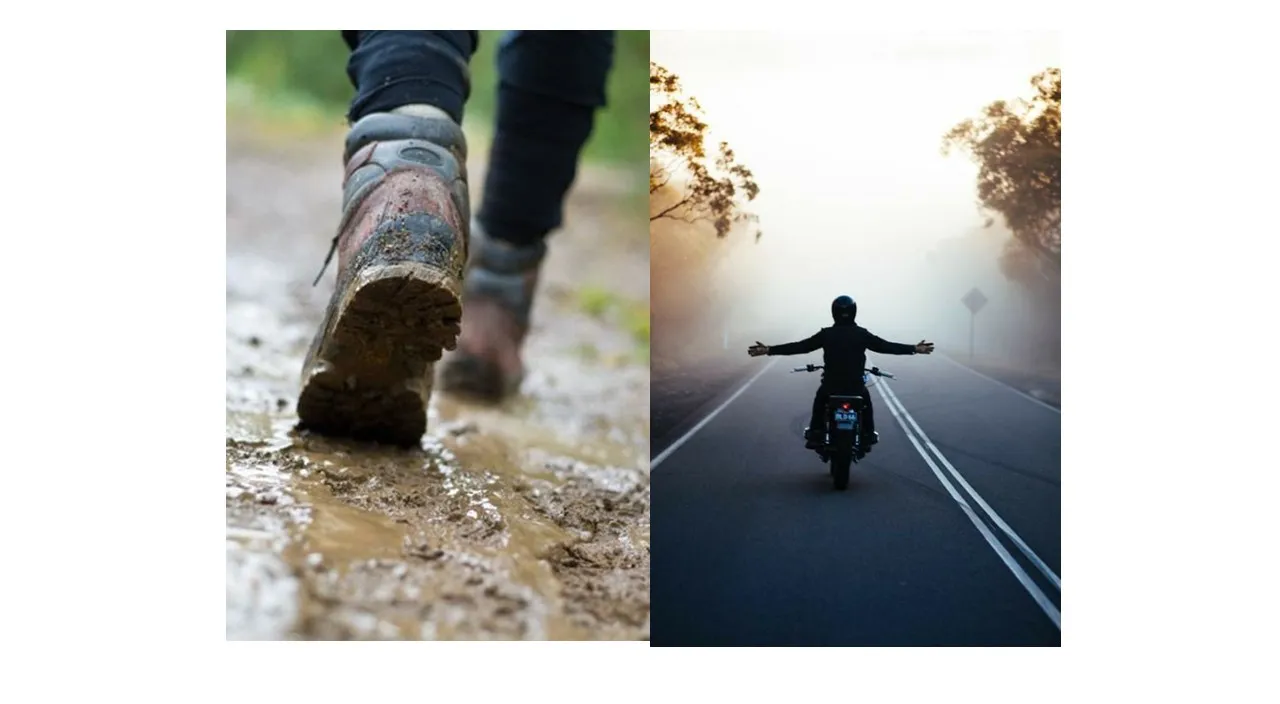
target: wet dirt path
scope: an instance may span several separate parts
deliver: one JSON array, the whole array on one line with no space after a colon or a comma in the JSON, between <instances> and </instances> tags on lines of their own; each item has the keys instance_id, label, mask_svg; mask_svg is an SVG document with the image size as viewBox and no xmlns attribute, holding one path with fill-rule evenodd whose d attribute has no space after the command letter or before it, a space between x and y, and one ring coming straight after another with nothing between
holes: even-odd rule
<instances>
[{"instance_id":1,"label":"wet dirt path","mask_svg":"<svg viewBox=\"0 0 1280 704\"><path fill-rule=\"evenodd\" d=\"M580 175L566 213L566 229L554 235L527 351L529 374L520 397L499 408L470 405L437 393L430 408L428 435L418 450L406 451L336 441L293 432L301 362L332 290L333 272L312 288L340 209L341 135L300 143L264 138L229 125L227 160L227 302L226 397L227 638L232 639L648 639L649 620L649 371L632 323L648 298L648 229L625 206L628 191L640 187L614 171L587 167ZM483 146L472 145L471 169L475 204L483 177Z\"/></svg>"}]
</instances>

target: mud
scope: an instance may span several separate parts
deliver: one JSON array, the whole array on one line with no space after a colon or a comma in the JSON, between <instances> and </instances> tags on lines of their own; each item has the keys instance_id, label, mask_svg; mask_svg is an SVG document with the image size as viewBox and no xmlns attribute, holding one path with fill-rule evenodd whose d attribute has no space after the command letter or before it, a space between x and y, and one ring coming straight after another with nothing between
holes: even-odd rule
<instances>
[{"instance_id":1,"label":"mud","mask_svg":"<svg viewBox=\"0 0 1280 704\"><path fill-rule=\"evenodd\" d=\"M647 639L649 623L649 375L647 361L621 319L580 307L578 291L605 288L621 300L648 301L648 229L624 204L641 185L613 171L588 166L581 172L566 211L566 228L553 236L527 349L528 374L521 396L499 407L474 405L436 393L429 411L428 437L413 451L339 441L294 431L300 366L332 289L333 271L312 288L340 212L341 134L305 142L264 138L229 124L227 175L227 351L226 478L228 639ZM471 183L483 183L483 143L475 142Z\"/></svg>"}]
</instances>

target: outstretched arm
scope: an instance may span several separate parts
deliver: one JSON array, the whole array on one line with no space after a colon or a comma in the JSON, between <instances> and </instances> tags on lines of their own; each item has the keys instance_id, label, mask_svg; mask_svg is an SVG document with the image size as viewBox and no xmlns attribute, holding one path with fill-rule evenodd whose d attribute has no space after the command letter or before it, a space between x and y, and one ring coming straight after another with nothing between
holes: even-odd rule
<instances>
[{"instance_id":1,"label":"outstretched arm","mask_svg":"<svg viewBox=\"0 0 1280 704\"><path fill-rule=\"evenodd\" d=\"M873 334L868 333L869 340L866 348L871 351L883 354L901 355L924 354L929 354L933 352L934 344L923 340L915 345L889 342Z\"/></svg>"},{"instance_id":2,"label":"outstretched arm","mask_svg":"<svg viewBox=\"0 0 1280 704\"><path fill-rule=\"evenodd\" d=\"M768 346L758 341L748 349L749 356L774 356L804 354L819 350L822 346L820 332L804 340L772 346Z\"/></svg>"}]
</instances>

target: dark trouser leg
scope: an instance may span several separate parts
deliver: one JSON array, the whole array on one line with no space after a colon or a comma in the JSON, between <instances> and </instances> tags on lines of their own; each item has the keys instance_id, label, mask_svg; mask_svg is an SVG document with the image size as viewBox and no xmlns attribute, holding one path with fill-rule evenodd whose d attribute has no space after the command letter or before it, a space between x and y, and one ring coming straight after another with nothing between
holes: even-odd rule
<instances>
[{"instance_id":1,"label":"dark trouser leg","mask_svg":"<svg viewBox=\"0 0 1280 704\"><path fill-rule=\"evenodd\" d=\"M829 396L829 391L825 384L820 384L815 394L812 409L811 419L809 425L810 433L814 436L820 438L825 430L823 416L827 400Z\"/></svg>"},{"instance_id":2,"label":"dark trouser leg","mask_svg":"<svg viewBox=\"0 0 1280 704\"><path fill-rule=\"evenodd\" d=\"M457 123L461 123L465 104L470 94L469 62L478 44L478 33L474 31L367 31L345 30L341 34L351 50L347 68L348 76L357 91L347 115L352 124L369 113L387 112L409 104L427 104L443 110Z\"/></svg>"},{"instance_id":3,"label":"dark trouser leg","mask_svg":"<svg viewBox=\"0 0 1280 704\"><path fill-rule=\"evenodd\" d=\"M497 124L478 219L488 235L518 246L535 245L561 224L563 200L574 180L581 150L590 136L596 110L605 104L605 85L613 60L614 38L613 31L515 31L505 36L498 49L499 88Z\"/></svg>"}]
</instances>

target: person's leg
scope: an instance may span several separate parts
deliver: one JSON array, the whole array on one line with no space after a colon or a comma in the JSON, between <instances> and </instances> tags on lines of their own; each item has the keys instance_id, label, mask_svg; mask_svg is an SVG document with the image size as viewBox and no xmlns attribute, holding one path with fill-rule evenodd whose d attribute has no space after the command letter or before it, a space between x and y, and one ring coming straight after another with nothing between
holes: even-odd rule
<instances>
[{"instance_id":1,"label":"person's leg","mask_svg":"<svg viewBox=\"0 0 1280 704\"><path fill-rule=\"evenodd\" d=\"M442 379L446 389L494 400L517 391L524 374L520 354L527 330L540 264L546 252L544 237L561 225L564 199L576 175L580 154L590 135L596 113L605 103L605 86L613 61L614 35L612 31L519 31L508 34L498 48L497 124L486 176L482 203L476 219L464 296L465 319L456 353L447 362Z\"/></svg>"},{"instance_id":2,"label":"person's leg","mask_svg":"<svg viewBox=\"0 0 1280 704\"><path fill-rule=\"evenodd\" d=\"M468 63L476 47L476 32L343 31L351 50L348 73L357 91L348 115L351 125L346 141L343 209L329 257L338 252L336 284L326 315L304 363L298 410L300 427L322 433L408 445L417 444L424 432L435 362L456 343L460 325L463 276L469 237L470 209L465 165L467 145L459 124L469 91Z\"/></svg>"},{"instance_id":3,"label":"person's leg","mask_svg":"<svg viewBox=\"0 0 1280 704\"><path fill-rule=\"evenodd\" d=\"M469 62L478 45L478 34L474 31L348 31L341 33L351 51L347 66L347 74L356 90L348 112L348 121L353 124L369 114L390 112L408 105L427 105L443 111L454 123L461 124L465 104L470 94Z\"/></svg>"},{"instance_id":4,"label":"person's leg","mask_svg":"<svg viewBox=\"0 0 1280 704\"><path fill-rule=\"evenodd\" d=\"M806 435L806 447L810 449L822 448L825 434L824 421L824 413L829 394L827 387L823 382L816 391L812 407L812 412Z\"/></svg>"},{"instance_id":5,"label":"person's leg","mask_svg":"<svg viewBox=\"0 0 1280 704\"><path fill-rule=\"evenodd\" d=\"M872 400L872 396L868 388L864 386L859 392L865 400L863 415L863 424L862 433L864 440L864 446L868 447L878 442L878 434L875 429L874 416L874 410Z\"/></svg>"},{"instance_id":6,"label":"person's leg","mask_svg":"<svg viewBox=\"0 0 1280 704\"><path fill-rule=\"evenodd\" d=\"M561 225L564 199L576 175L580 154L591 133L596 112L606 104L606 83L613 61L614 35L612 31L515 31L505 36L498 49L497 61L500 78L497 100L497 122L478 220L490 237L519 246L541 243L545 235Z\"/></svg>"}]
</instances>

